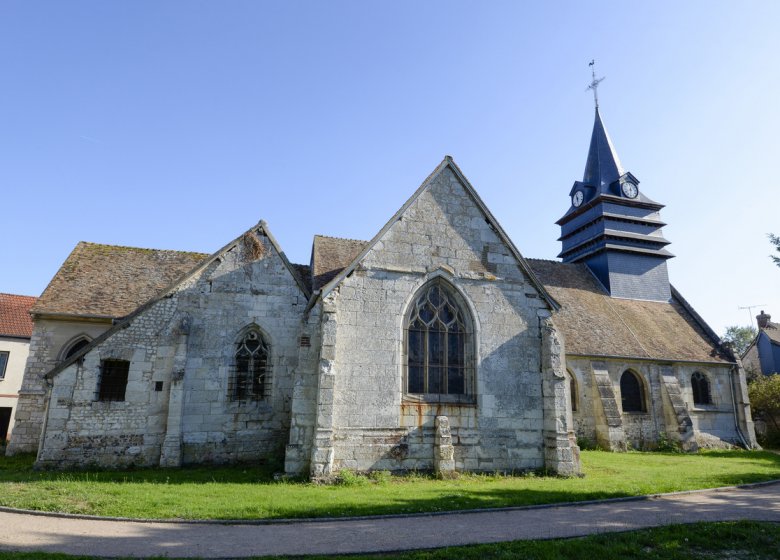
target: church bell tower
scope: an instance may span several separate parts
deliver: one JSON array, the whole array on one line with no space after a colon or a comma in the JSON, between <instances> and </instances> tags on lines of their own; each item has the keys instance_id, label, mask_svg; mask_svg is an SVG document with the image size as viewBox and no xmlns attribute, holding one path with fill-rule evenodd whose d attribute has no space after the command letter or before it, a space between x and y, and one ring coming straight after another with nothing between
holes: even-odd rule
<instances>
[{"instance_id":1,"label":"church bell tower","mask_svg":"<svg viewBox=\"0 0 780 560\"><path fill-rule=\"evenodd\" d=\"M562 252L557 256L565 262L585 263L613 297L659 301L670 301L671 295L666 260L674 256L665 248L670 242L663 238L660 211L664 206L647 197L639 188L639 181L633 174L624 171L600 115L595 89L601 80L595 80L595 72L592 87L596 101L595 120L583 180L575 182L570 192L570 208L556 223L561 226Z\"/></svg>"}]
</instances>

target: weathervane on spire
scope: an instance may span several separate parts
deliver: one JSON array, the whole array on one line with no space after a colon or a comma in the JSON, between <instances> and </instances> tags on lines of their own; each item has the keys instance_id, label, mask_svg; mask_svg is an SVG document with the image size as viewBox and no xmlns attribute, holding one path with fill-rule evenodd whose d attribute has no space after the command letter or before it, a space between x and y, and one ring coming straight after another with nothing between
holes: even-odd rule
<instances>
[{"instance_id":1,"label":"weathervane on spire","mask_svg":"<svg viewBox=\"0 0 780 560\"><path fill-rule=\"evenodd\" d=\"M600 82L606 78L602 77L597 79L595 75L595 61L593 58L589 64L592 71L592 81L586 90L593 90L595 106L597 110L599 107L597 93L597 89Z\"/></svg>"}]
</instances>

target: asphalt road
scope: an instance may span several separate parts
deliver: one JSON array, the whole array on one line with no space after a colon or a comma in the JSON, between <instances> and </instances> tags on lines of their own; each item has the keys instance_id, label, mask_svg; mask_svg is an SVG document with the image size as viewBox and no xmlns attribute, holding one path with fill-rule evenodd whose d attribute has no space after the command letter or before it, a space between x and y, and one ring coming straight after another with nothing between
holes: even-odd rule
<instances>
[{"instance_id":1,"label":"asphalt road","mask_svg":"<svg viewBox=\"0 0 780 560\"><path fill-rule=\"evenodd\" d=\"M749 519L780 522L780 482L766 485L666 495L639 500L596 502L588 504L444 514L274 523L211 523L145 522L0 512L0 550L59 552L78 555L147 557L151 556L229 558L252 556L381 552L527 539L542 539L578 536L680 523Z\"/></svg>"}]
</instances>

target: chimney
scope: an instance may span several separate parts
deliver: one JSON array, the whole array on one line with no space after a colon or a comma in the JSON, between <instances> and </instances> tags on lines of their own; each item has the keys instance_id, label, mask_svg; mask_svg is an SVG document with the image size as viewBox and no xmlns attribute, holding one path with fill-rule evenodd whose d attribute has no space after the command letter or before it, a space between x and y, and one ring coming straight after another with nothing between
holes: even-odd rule
<instances>
[{"instance_id":1,"label":"chimney","mask_svg":"<svg viewBox=\"0 0 780 560\"><path fill-rule=\"evenodd\" d=\"M759 329L765 329L767 326L772 315L766 314L762 310L760 314L756 316L757 322Z\"/></svg>"}]
</instances>

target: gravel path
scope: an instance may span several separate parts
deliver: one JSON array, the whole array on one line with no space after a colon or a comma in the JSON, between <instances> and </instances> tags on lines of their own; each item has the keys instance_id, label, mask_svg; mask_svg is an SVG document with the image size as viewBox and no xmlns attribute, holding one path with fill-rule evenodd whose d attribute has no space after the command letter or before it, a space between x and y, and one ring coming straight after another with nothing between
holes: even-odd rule
<instances>
[{"instance_id":1,"label":"gravel path","mask_svg":"<svg viewBox=\"0 0 780 560\"><path fill-rule=\"evenodd\" d=\"M770 484L658 496L651 498L569 505L445 514L275 523L206 523L146 522L79 518L7 512L0 512L0 550L59 552L107 557L125 556L144 557L150 556L232 558L249 556L379 552L527 539L557 538L627 530L678 523L748 519L780 522L780 481Z\"/></svg>"}]
</instances>

